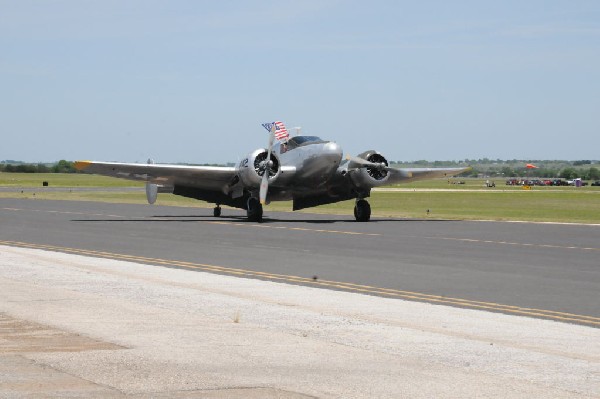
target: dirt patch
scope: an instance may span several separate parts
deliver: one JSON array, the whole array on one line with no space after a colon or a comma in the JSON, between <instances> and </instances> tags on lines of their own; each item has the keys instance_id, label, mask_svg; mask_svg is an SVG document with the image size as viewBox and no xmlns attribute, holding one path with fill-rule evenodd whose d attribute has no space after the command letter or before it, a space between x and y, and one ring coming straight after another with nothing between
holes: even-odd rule
<instances>
[{"instance_id":1,"label":"dirt patch","mask_svg":"<svg viewBox=\"0 0 600 399\"><path fill-rule=\"evenodd\" d=\"M124 349L124 347L83 336L51 327L24 320L16 319L6 314L0 313L0 354L31 352L77 352L91 350L113 350Z\"/></svg>"},{"instance_id":2,"label":"dirt patch","mask_svg":"<svg viewBox=\"0 0 600 399\"><path fill-rule=\"evenodd\" d=\"M216 399L227 398L296 399L311 398L309 396L267 387L247 387L224 389L156 392L151 394L124 393L112 387L100 384L66 373L51 366L27 358L27 353L74 352L97 350L118 350L126 348L120 346L33 322L14 318L4 313L0 313L0 396L38 398L56 397L65 398L71 397L104 398L195 398Z\"/></svg>"}]
</instances>

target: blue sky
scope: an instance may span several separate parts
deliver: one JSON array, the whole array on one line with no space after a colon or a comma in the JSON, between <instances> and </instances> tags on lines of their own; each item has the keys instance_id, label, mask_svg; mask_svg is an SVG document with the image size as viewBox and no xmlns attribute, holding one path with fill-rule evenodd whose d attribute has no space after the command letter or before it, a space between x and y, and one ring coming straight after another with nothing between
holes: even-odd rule
<instances>
[{"instance_id":1,"label":"blue sky","mask_svg":"<svg viewBox=\"0 0 600 399\"><path fill-rule=\"evenodd\" d=\"M32 162L79 159L137 161L208 163L236 162L253 149L265 146L268 135L259 124L279 119L289 127L302 126L302 132L337 141L349 154L377 148L390 160L535 159L600 159L600 1L327 1L54 1L0 0L0 158Z\"/></svg>"}]
</instances>

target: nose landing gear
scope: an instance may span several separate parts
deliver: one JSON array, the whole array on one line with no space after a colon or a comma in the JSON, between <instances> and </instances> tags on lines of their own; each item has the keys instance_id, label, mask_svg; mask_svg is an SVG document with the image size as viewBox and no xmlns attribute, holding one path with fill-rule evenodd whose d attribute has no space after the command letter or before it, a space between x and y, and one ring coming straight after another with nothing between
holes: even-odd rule
<instances>
[{"instance_id":1,"label":"nose landing gear","mask_svg":"<svg viewBox=\"0 0 600 399\"><path fill-rule=\"evenodd\" d=\"M214 209L213 208L213 213L214 217L218 217L217 218L221 216L221 208L219 204L218 203Z\"/></svg>"},{"instance_id":2,"label":"nose landing gear","mask_svg":"<svg viewBox=\"0 0 600 399\"><path fill-rule=\"evenodd\" d=\"M354 215L357 222L369 222L371 214L371 209L370 205L366 200L362 199L357 199L354 210Z\"/></svg>"}]
</instances>

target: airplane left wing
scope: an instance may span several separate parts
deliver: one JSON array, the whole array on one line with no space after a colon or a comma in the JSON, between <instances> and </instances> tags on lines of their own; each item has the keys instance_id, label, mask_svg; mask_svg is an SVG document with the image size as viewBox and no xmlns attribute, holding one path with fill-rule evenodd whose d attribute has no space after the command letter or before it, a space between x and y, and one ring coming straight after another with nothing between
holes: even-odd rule
<instances>
[{"instance_id":1,"label":"airplane left wing","mask_svg":"<svg viewBox=\"0 0 600 399\"><path fill-rule=\"evenodd\" d=\"M176 185L216 191L225 192L227 188L232 182L236 173L235 167L194 166L182 165L158 164L123 163L111 162L80 161L76 161L74 165L76 169L87 173L91 173L133 180L143 181L154 184L173 187Z\"/></svg>"},{"instance_id":2,"label":"airplane left wing","mask_svg":"<svg viewBox=\"0 0 600 399\"><path fill-rule=\"evenodd\" d=\"M393 184L428 179L446 177L451 177L462 173L471 169L470 167L465 167L461 168L389 168L385 169L389 172L389 176L385 183L386 184Z\"/></svg>"}]
</instances>

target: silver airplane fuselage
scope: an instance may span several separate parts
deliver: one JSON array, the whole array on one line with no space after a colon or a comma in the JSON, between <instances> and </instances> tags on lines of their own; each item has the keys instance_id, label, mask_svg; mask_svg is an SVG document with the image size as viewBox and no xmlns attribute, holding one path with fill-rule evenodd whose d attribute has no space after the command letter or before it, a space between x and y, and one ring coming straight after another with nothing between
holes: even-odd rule
<instances>
[{"instance_id":1,"label":"silver airplane fuselage","mask_svg":"<svg viewBox=\"0 0 600 399\"><path fill-rule=\"evenodd\" d=\"M288 148L291 146L286 144L276 145L275 151L283 167L292 167L296 170L290 182L286 179L282 179L282 183L292 183L293 186L303 191L306 189L314 190L324 186L331 180L342 161L343 152L341 148L337 143L330 141L321 141L317 142L310 142L294 148Z\"/></svg>"}]
</instances>

